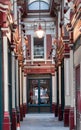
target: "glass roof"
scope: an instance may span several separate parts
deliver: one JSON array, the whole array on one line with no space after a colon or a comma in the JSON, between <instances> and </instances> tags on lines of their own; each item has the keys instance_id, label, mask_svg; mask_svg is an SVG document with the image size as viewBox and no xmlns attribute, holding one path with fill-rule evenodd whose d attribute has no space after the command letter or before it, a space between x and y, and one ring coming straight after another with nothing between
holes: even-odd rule
<instances>
[{"instance_id":1,"label":"glass roof","mask_svg":"<svg viewBox=\"0 0 81 130\"><path fill-rule=\"evenodd\" d=\"M30 3L38 1L38 2L41 1L45 2L49 4L50 2L50 0L28 0L28 4L30 4Z\"/></svg>"},{"instance_id":2,"label":"glass roof","mask_svg":"<svg viewBox=\"0 0 81 130\"><path fill-rule=\"evenodd\" d=\"M31 10L39 10L39 1L40 3L40 10L48 10L49 9L50 1L51 0L28 0L28 9Z\"/></svg>"}]
</instances>

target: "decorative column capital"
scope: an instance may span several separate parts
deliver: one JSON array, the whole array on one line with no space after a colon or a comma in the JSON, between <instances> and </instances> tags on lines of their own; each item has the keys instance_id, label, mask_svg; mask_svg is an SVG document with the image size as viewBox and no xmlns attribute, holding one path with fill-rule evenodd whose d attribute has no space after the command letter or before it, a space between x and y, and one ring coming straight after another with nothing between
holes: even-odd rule
<instances>
[{"instance_id":1,"label":"decorative column capital","mask_svg":"<svg viewBox=\"0 0 81 130\"><path fill-rule=\"evenodd\" d=\"M52 73L52 76L55 76L55 73Z\"/></svg>"},{"instance_id":2,"label":"decorative column capital","mask_svg":"<svg viewBox=\"0 0 81 130\"><path fill-rule=\"evenodd\" d=\"M59 59L58 64L58 66L61 66L61 61Z\"/></svg>"}]
</instances>

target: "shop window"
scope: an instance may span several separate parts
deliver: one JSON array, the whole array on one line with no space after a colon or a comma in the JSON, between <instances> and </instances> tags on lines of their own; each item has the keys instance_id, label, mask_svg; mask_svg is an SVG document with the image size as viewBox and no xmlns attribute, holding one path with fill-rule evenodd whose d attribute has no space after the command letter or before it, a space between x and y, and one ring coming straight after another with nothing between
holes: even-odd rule
<instances>
[{"instance_id":1,"label":"shop window","mask_svg":"<svg viewBox=\"0 0 81 130\"><path fill-rule=\"evenodd\" d=\"M39 105L44 104L50 104L50 80L40 79L42 80L35 80L31 79L33 80L29 80L29 91L28 96L29 100L28 98L28 104L41 104Z\"/></svg>"}]
</instances>

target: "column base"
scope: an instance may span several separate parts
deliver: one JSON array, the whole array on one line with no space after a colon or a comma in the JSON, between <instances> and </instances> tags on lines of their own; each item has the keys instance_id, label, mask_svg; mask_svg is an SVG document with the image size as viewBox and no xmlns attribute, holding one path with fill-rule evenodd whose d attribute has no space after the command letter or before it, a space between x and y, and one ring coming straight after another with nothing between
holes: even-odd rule
<instances>
[{"instance_id":1,"label":"column base","mask_svg":"<svg viewBox=\"0 0 81 130\"><path fill-rule=\"evenodd\" d=\"M25 118L25 114L27 113L27 106L25 102L23 105L23 115Z\"/></svg>"},{"instance_id":2,"label":"column base","mask_svg":"<svg viewBox=\"0 0 81 130\"><path fill-rule=\"evenodd\" d=\"M11 130L11 126L10 119L9 112L4 112L4 113L3 126L3 130Z\"/></svg>"},{"instance_id":3,"label":"column base","mask_svg":"<svg viewBox=\"0 0 81 130\"><path fill-rule=\"evenodd\" d=\"M54 105L56 104L52 103L52 113L56 112L55 111L55 106Z\"/></svg>"},{"instance_id":4,"label":"column base","mask_svg":"<svg viewBox=\"0 0 81 130\"><path fill-rule=\"evenodd\" d=\"M69 113L70 107L66 107L65 105L64 112L64 126L69 126Z\"/></svg>"},{"instance_id":5,"label":"column base","mask_svg":"<svg viewBox=\"0 0 81 130\"><path fill-rule=\"evenodd\" d=\"M23 121L23 105L20 105L20 121Z\"/></svg>"},{"instance_id":6,"label":"column base","mask_svg":"<svg viewBox=\"0 0 81 130\"><path fill-rule=\"evenodd\" d=\"M61 105L59 103L58 112L58 120L61 121L63 120L63 116L62 109Z\"/></svg>"},{"instance_id":7,"label":"column base","mask_svg":"<svg viewBox=\"0 0 81 130\"><path fill-rule=\"evenodd\" d=\"M12 119L11 128L12 130L16 130L17 120L17 115L15 107L13 110L12 108Z\"/></svg>"},{"instance_id":8,"label":"column base","mask_svg":"<svg viewBox=\"0 0 81 130\"><path fill-rule=\"evenodd\" d=\"M70 130L73 130L74 128L74 108L70 108L69 115L69 124Z\"/></svg>"},{"instance_id":9,"label":"column base","mask_svg":"<svg viewBox=\"0 0 81 130\"><path fill-rule=\"evenodd\" d=\"M58 115L58 106L59 105L55 104L55 117L59 116Z\"/></svg>"},{"instance_id":10,"label":"column base","mask_svg":"<svg viewBox=\"0 0 81 130\"><path fill-rule=\"evenodd\" d=\"M20 111L18 106L17 108L17 123L21 124L20 123Z\"/></svg>"}]
</instances>

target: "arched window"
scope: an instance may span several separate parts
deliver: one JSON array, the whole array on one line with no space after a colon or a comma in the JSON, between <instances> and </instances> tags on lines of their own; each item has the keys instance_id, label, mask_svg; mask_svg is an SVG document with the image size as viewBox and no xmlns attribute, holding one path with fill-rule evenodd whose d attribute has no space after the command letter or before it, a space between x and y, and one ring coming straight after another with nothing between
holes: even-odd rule
<instances>
[{"instance_id":1,"label":"arched window","mask_svg":"<svg viewBox=\"0 0 81 130\"><path fill-rule=\"evenodd\" d=\"M28 9L31 10L39 10L39 0L31 0L33 1L29 1L28 4ZM43 10L48 10L49 8L49 3L47 1L49 0L40 0L40 9Z\"/></svg>"}]
</instances>

